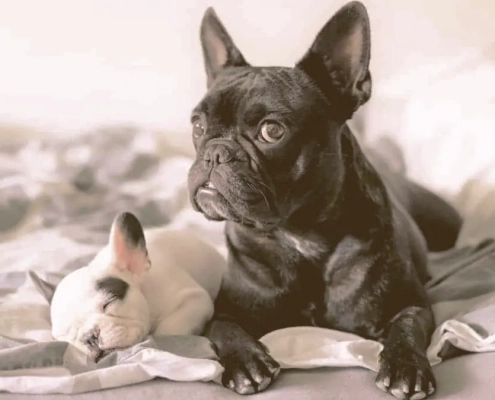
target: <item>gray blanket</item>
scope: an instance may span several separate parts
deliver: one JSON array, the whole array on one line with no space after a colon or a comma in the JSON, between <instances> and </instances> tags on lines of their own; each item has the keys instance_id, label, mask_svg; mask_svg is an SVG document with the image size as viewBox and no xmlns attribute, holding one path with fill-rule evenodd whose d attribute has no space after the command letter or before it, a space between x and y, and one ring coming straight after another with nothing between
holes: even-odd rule
<instances>
[{"instance_id":1,"label":"gray blanket","mask_svg":"<svg viewBox=\"0 0 495 400\"><path fill-rule=\"evenodd\" d=\"M175 380L218 380L222 370L204 339L199 337L150 338L130 349L115 353L94 364L71 345L54 341L50 332L49 303L54 288L64 275L81 266L105 244L112 220L118 212L127 210L136 213L146 227L168 225L175 228L194 230L225 253L221 224L208 222L189 207L185 185L190 158L174 149L158 135L131 129L117 129L96 132L70 139L36 139L0 146L0 352L0 390L18 393L77 393L126 385L159 377ZM433 277L428 287L439 325L428 352L432 364L465 352L495 351L495 244L487 241L475 247L466 247L430 257ZM292 328L268 334L263 340L284 368L305 368L358 365L376 370L381 344L339 332L314 328Z\"/></svg>"}]
</instances>

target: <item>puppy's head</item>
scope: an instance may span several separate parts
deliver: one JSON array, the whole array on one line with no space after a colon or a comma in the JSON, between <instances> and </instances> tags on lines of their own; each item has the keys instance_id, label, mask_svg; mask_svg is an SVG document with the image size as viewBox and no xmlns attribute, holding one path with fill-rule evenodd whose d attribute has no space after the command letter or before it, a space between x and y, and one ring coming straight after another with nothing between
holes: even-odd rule
<instances>
[{"instance_id":1,"label":"puppy's head","mask_svg":"<svg viewBox=\"0 0 495 400\"><path fill-rule=\"evenodd\" d=\"M150 316L147 302L140 289L140 283L150 266L143 229L137 218L129 213L123 213L114 220L107 246L101 250L88 266L75 271L63 279L56 289L51 306L53 336L57 339L72 343L81 349L93 360L97 360L107 353L115 349L128 347L139 342L146 337L150 329Z\"/></svg>"},{"instance_id":2,"label":"puppy's head","mask_svg":"<svg viewBox=\"0 0 495 400\"><path fill-rule=\"evenodd\" d=\"M240 223L262 227L276 226L310 202L310 197L329 198L343 176L341 142L343 126L357 108L369 99L371 91L371 79L368 67L370 58L370 34L369 21L365 7L360 2L352 2L340 9L324 26L305 55L293 68L273 67L251 67L238 49L211 7L205 12L201 27L201 38L207 78L207 93L192 112L192 134L197 156L189 174L189 190L193 206L210 220L230 220Z\"/></svg>"}]
</instances>

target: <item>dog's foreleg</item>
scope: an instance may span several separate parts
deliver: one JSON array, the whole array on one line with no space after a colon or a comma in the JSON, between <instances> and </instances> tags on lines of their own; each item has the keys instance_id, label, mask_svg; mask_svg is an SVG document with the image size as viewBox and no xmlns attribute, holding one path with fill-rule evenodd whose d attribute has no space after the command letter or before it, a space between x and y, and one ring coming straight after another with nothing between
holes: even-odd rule
<instances>
[{"instance_id":1,"label":"dog's foreleg","mask_svg":"<svg viewBox=\"0 0 495 400\"><path fill-rule=\"evenodd\" d=\"M408 307L396 315L390 323L384 344L384 348L381 354L380 368L376 381L378 387L389 392L399 399L422 399L434 393L437 385L429 362L426 356L426 351L429 344L434 327L434 317L431 308L415 307Z\"/></svg>"},{"instance_id":2,"label":"dog's foreleg","mask_svg":"<svg viewBox=\"0 0 495 400\"><path fill-rule=\"evenodd\" d=\"M262 343L255 339L244 330L232 319L224 315L215 319L207 326L206 335L215 345L221 363L225 369L222 378L222 384L226 387L240 394L251 394L263 391L266 388L274 381L280 371L280 366L268 353L267 349Z\"/></svg>"}]
</instances>

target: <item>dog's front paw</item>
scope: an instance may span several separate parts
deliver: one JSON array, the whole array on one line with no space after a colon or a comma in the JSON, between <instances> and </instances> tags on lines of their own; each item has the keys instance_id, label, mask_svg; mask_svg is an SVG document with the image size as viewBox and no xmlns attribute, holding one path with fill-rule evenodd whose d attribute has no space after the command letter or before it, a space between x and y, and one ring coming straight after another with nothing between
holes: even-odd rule
<instances>
[{"instance_id":1,"label":"dog's front paw","mask_svg":"<svg viewBox=\"0 0 495 400\"><path fill-rule=\"evenodd\" d=\"M280 371L280 365L268 354L267 350L261 343L253 341L253 345L245 346L241 346L231 349L220 357L220 361L225 369L222 376L222 384L226 387L240 394L244 395L256 393L262 391L270 385L278 375Z\"/></svg>"},{"instance_id":2,"label":"dog's front paw","mask_svg":"<svg viewBox=\"0 0 495 400\"><path fill-rule=\"evenodd\" d=\"M388 392L400 399L410 399L414 400L423 399L434 393L436 389L436 382L429 361L422 352L408 346L393 346L390 348L385 348L381 355L380 368L376 381L377 386L384 391Z\"/></svg>"}]
</instances>

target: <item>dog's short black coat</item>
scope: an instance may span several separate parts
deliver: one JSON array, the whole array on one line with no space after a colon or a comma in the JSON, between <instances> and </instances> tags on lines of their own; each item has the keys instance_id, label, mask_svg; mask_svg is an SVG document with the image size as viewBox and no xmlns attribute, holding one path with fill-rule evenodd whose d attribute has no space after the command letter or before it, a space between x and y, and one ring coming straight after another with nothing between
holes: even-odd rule
<instances>
[{"instance_id":1,"label":"dog's short black coat","mask_svg":"<svg viewBox=\"0 0 495 400\"><path fill-rule=\"evenodd\" d=\"M229 251L229 267L216 303L216 313L206 333L216 346L225 369L222 379L224 385L242 394L254 393L267 387L279 371L279 366L256 339L273 330L292 326L311 325L348 331L382 342L381 367L376 380L378 386L398 397L422 398L435 391L435 381L425 353L434 327L434 319L423 285L428 280L426 250L443 250L454 246L461 224L461 218L451 206L425 189L388 170L380 160L363 151L346 124L357 108L368 100L371 94L369 21L365 7L360 2L352 2L340 9L323 28L306 54L294 68L249 66L212 9L208 9L200 27L209 90L192 113L193 136L197 157L189 172L189 189L193 206L210 220L226 220L226 238Z\"/></svg>"}]
</instances>

